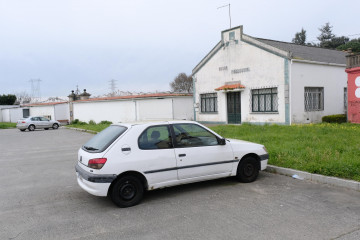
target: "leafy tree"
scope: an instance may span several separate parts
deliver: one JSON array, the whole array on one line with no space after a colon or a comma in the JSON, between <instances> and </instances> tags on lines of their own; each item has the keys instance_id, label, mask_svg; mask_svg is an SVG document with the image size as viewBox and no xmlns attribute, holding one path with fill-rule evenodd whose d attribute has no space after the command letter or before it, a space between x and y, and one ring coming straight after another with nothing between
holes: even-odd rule
<instances>
[{"instance_id":1,"label":"leafy tree","mask_svg":"<svg viewBox=\"0 0 360 240\"><path fill-rule=\"evenodd\" d=\"M294 38L292 40L293 43L301 45L305 45L306 43L306 29L305 31L302 27L301 31L296 33Z\"/></svg>"},{"instance_id":2,"label":"leafy tree","mask_svg":"<svg viewBox=\"0 0 360 240\"><path fill-rule=\"evenodd\" d=\"M325 25L320 28L319 27L320 34L317 38L320 42L319 46L325 48L331 48L331 40L336 37L335 36L332 32L332 27L328 21Z\"/></svg>"},{"instance_id":3,"label":"leafy tree","mask_svg":"<svg viewBox=\"0 0 360 240\"><path fill-rule=\"evenodd\" d=\"M16 96L12 94L7 94L9 95L2 94L4 95L0 95L0 105L12 105L14 104L16 100Z\"/></svg>"},{"instance_id":4,"label":"leafy tree","mask_svg":"<svg viewBox=\"0 0 360 240\"><path fill-rule=\"evenodd\" d=\"M356 39L353 39L346 43L337 47L338 50L349 50L347 49L351 48L353 52L360 52L360 38Z\"/></svg>"},{"instance_id":5,"label":"leafy tree","mask_svg":"<svg viewBox=\"0 0 360 240\"><path fill-rule=\"evenodd\" d=\"M191 76L187 76L185 73L181 73L177 75L174 80L170 83L171 91L175 92L188 93L192 93L193 91L193 83L192 78Z\"/></svg>"}]
</instances>

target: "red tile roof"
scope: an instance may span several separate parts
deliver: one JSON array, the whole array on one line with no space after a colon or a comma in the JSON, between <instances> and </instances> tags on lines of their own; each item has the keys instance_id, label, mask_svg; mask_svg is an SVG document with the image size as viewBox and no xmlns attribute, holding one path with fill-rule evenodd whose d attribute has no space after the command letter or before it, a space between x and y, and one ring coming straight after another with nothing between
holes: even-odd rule
<instances>
[{"instance_id":1,"label":"red tile roof","mask_svg":"<svg viewBox=\"0 0 360 240\"><path fill-rule=\"evenodd\" d=\"M234 84L224 85L215 89L217 91L223 90L227 91L225 90L241 89L245 88L245 86L240 84L241 83L236 83L238 84Z\"/></svg>"},{"instance_id":2,"label":"red tile roof","mask_svg":"<svg viewBox=\"0 0 360 240\"><path fill-rule=\"evenodd\" d=\"M22 105L24 107L39 106L43 106L56 105L58 104L69 103L65 101L63 102L53 102L41 103L37 103Z\"/></svg>"},{"instance_id":3,"label":"red tile roof","mask_svg":"<svg viewBox=\"0 0 360 240\"><path fill-rule=\"evenodd\" d=\"M192 94L184 93L154 93L156 94L152 94L134 95L123 96L107 97L95 98L91 98L84 100L78 100L74 102L100 101L115 100L127 99L144 98L151 98L168 97L187 96L192 96Z\"/></svg>"}]
</instances>

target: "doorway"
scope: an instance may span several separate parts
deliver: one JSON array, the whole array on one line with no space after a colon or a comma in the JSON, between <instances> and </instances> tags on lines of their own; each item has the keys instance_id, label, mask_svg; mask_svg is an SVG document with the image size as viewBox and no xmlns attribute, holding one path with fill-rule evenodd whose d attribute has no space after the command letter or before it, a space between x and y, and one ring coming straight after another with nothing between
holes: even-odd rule
<instances>
[{"instance_id":1,"label":"doorway","mask_svg":"<svg viewBox=\"0 0 360 240\"><path fill-rule=\"evenodd\" d=\"M231 92L227 93L227 107L228 123L231 124L240 124L241 122L241 92Z\"/></svg>"}]
</instances>

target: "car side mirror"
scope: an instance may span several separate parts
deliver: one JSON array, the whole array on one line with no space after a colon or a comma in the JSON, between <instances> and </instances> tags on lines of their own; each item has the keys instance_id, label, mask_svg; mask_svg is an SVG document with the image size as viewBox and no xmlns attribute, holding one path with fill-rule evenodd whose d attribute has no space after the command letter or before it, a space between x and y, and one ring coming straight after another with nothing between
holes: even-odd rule
<instances>
[{"instance_id":1,"label":"car side mirror","mask_svg":"<svg viewBox=\"0 0 360 240\"><path fill-rule=\"evenodd\" d=\"M224 138L219 138L218 141L219 145L226 145L226 139Z\"/></svg>"}]
</instances>

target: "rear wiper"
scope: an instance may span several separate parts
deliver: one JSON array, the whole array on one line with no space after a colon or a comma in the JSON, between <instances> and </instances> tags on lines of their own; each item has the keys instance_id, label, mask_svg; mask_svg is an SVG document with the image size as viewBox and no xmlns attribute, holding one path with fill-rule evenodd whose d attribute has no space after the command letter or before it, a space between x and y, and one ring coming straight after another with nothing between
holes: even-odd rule
<instances>
[{"instance_id":1,"label":"rear wiper","mask_svg":"<svg viewBox=\"0 0 360 240\"><path fill-rule=\"evenodd\" d=\"M82 146L87 150L95 151L99 149L88 146Z\"/></svg>"}]
</instances>

